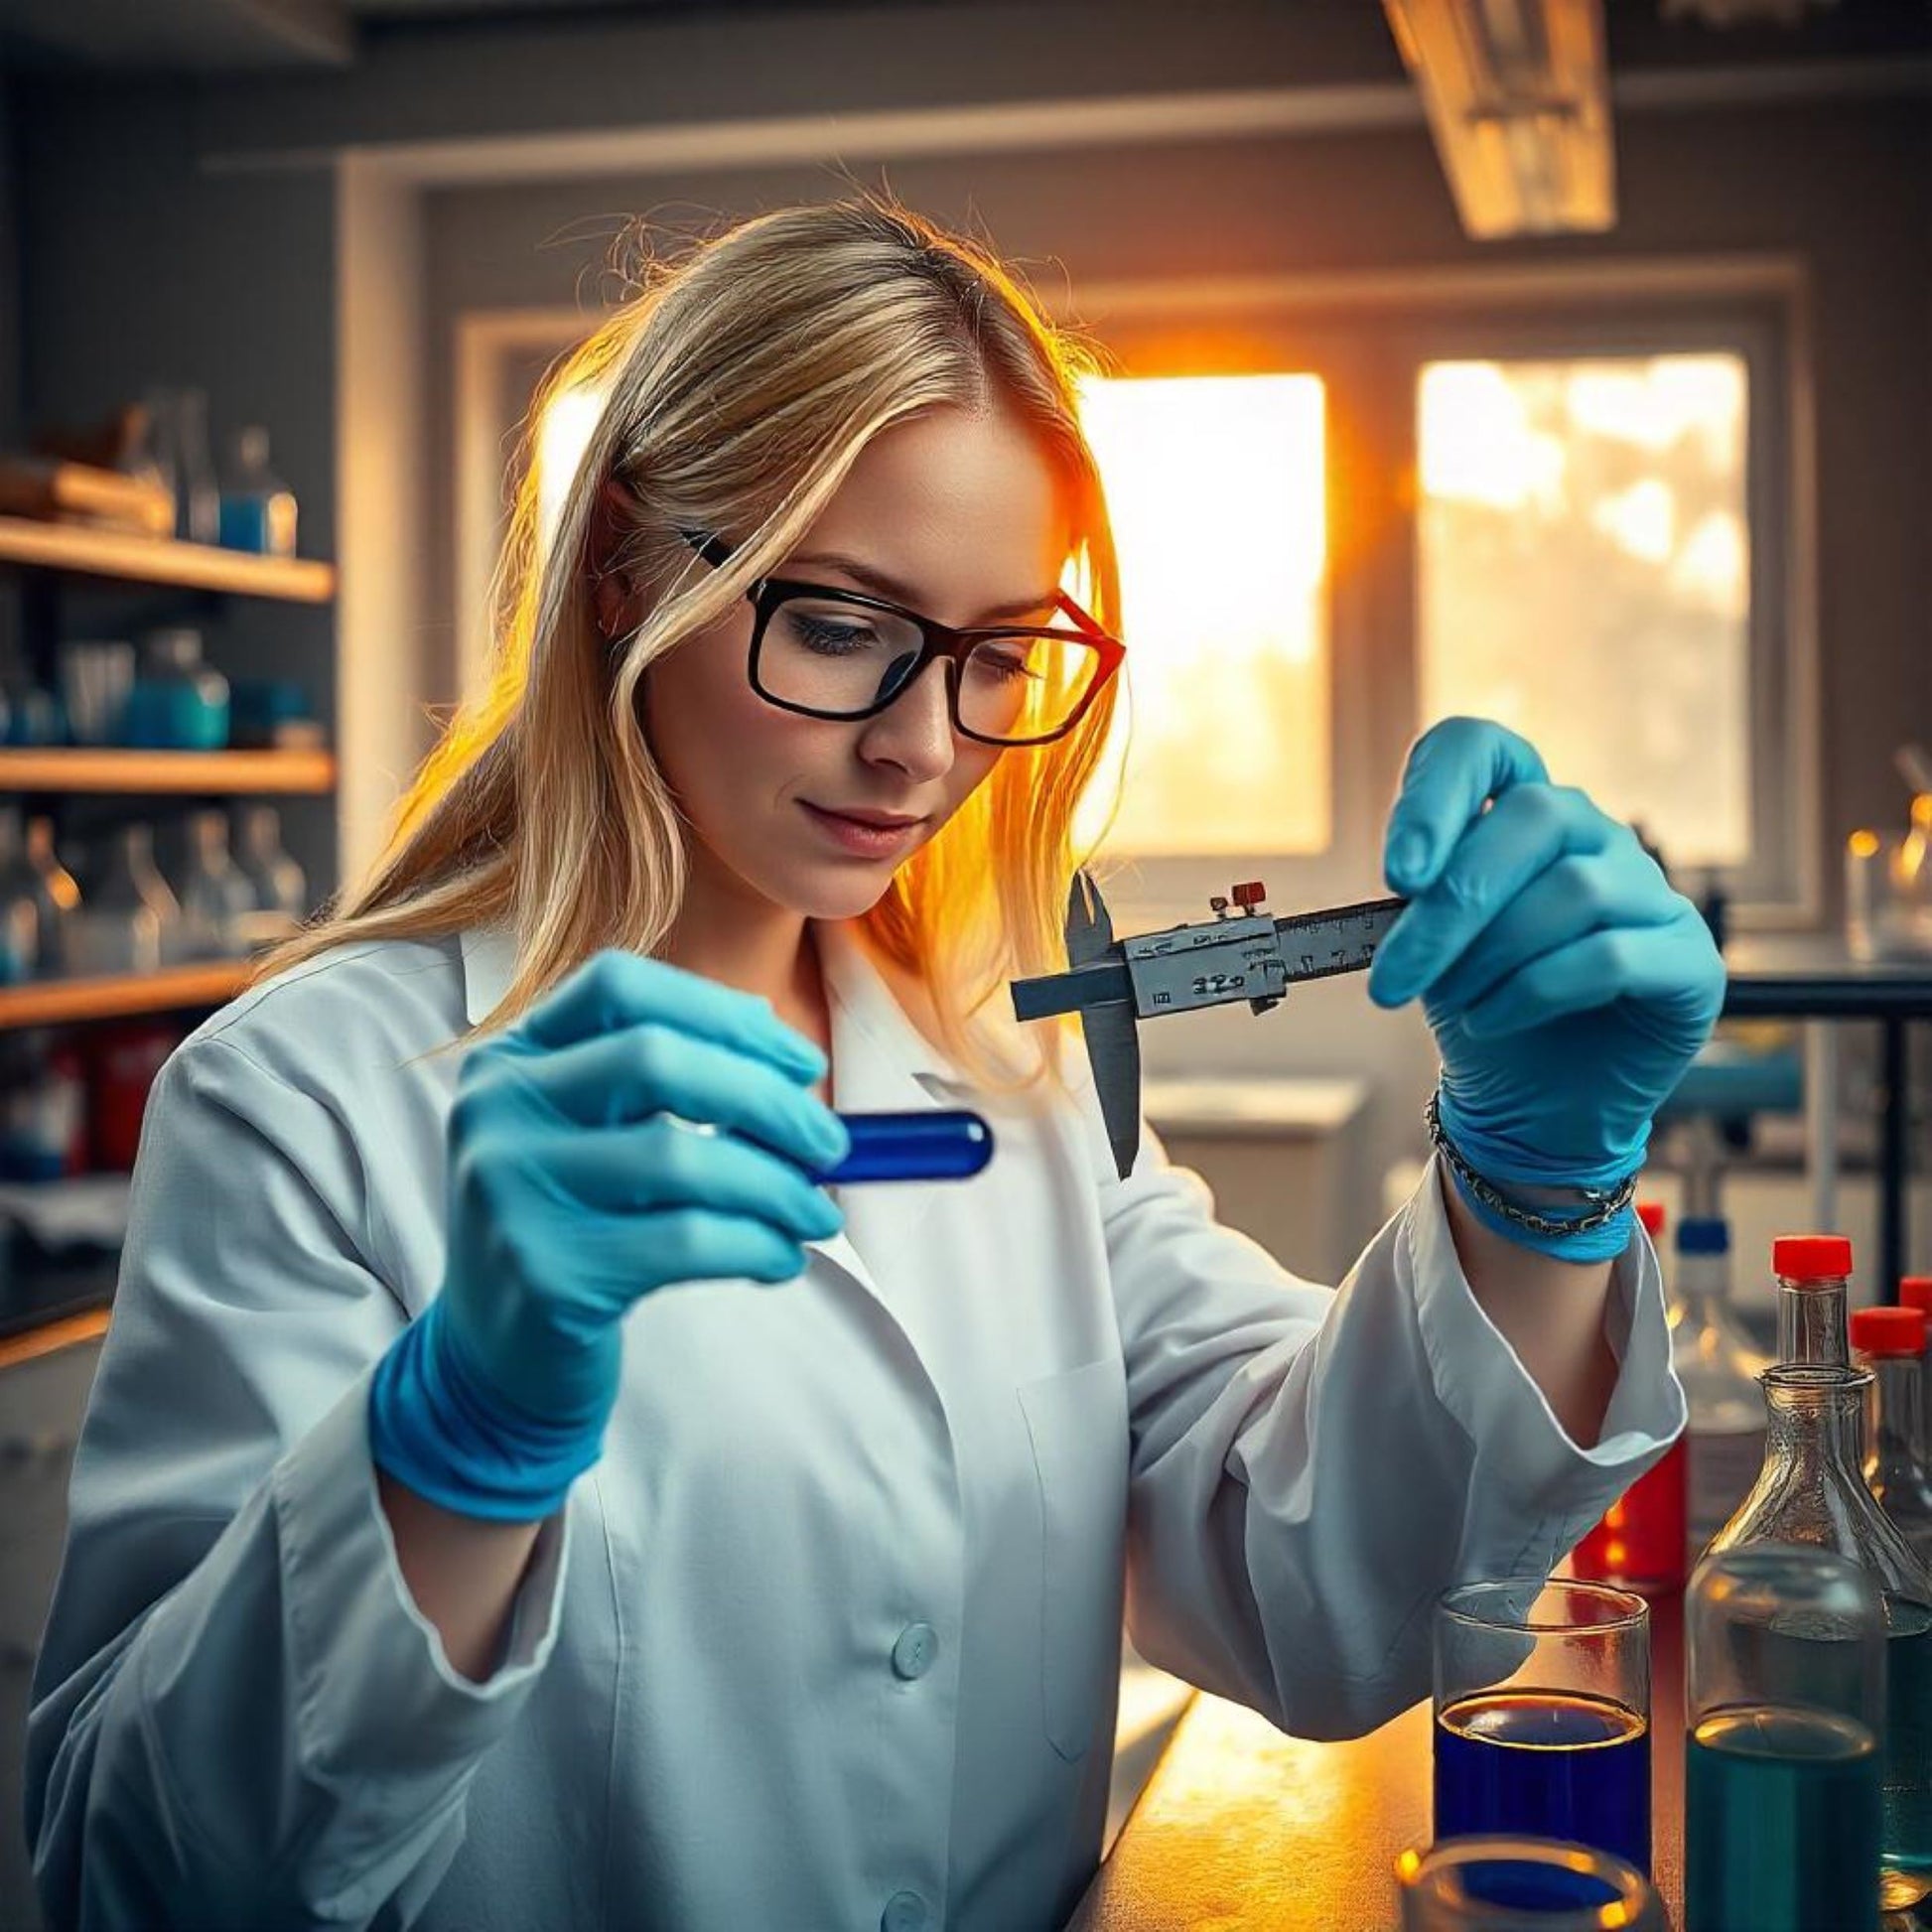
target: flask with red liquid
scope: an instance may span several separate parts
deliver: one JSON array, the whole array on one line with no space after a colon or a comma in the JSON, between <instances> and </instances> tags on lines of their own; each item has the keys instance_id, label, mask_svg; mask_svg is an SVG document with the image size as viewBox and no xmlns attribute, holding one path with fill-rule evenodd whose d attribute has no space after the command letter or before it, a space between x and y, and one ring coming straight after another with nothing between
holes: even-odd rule
<instances>
[{"instance_id":1,"label":"flask with red liquid","mask_svg":"<svg viewBox=\"0 0 1932 1932\"><path fill-rule=\"evenodd\" d=\"M1612 1584L1643 1593L1665 1593L1682 1587L1686 1580L1688 1549L1688 1438L1681 1435L1661 1459L1616 1500L1571 1555L1570 1570L1579 1579ZM1662 1236L1666 1217L1661 1203L1641 1202L1636 1211L1653 1244Z\"/></svg>"}]
</instances>

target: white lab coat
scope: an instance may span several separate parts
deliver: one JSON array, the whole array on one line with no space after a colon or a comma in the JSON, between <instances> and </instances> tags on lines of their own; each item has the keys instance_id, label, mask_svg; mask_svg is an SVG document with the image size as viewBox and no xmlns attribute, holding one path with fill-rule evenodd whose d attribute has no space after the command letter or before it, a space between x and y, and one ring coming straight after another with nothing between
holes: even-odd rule
<instances>
[{"instance_id":1,"label":"white lab coat","mask_svg":"<svg viewBox=\"0 0 1932 1932\"><path fill-rule=\"evenodd\" d=\"M712 1283L653 1294L628 1317L622 1387L601 1461L541 1533L501 1667L483 1685L455 1675L406 1591L374 1493L364 1418L369 1367L438 1289L445 1252L445 1126L459 1054L431 1052L492 1007L508 979L507 943L490 934L340 950L252 992L209 1021L167 1064L151 1101L119 1293L73 1473L70 1538L35 1684L28 1818L53 1925L763 1932L1031 1932L1059 1924L1094 1871L1106 1803L1123 1601L1146 1656L1306 1735L1359 1732L1427 1691L1429 1602L1451 1580L1550 1567L1682 1426L1655 1262L1640 1236L1617 1267L1612 1325L1622 1370L1598 1446L1577 1448L1466 1290L1433 1172L1336 1292L1298 1281L1212 1215L1207 1190L1149 1140L1134 1175L1116 1179L1090 1090L1045 1112L994 1111L999 1156L970 1183L847 1189L847 1225L789 1286ZM848 1110L959 1104L960 1077L913 1028L848 932L820 931L832 1001L834 1101Z\"/></svg>"}]
</instances>

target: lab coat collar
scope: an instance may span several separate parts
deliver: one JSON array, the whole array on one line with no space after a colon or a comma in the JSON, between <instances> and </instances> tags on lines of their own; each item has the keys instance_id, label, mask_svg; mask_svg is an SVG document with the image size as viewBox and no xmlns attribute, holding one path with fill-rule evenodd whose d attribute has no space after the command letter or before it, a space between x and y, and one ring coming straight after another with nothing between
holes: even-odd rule
<instances>
[{"instance_id":1,"label":"lab coat collar","mask_svg":"<svg viewBox=\"0 0 1932 1932\"><path fill-rule=\"evenodd\" d=\"M469 1025L480 1025L500 1003L513 980L516 961L514 935L507 925L488 925L466 929L459 935L465 983L465 1012Z\"/></svg>"},{"instance_id":2,"label":"lab coat collar","mask_svg":"<svg viewBox=\"0 0 1932 1932\"><path fill-rule=\"evenodd\" d=\"M930 1104L928 1096L934 1089L962 1089L971 1084L958 1067L912 1024L869 956L853 924L821 921L814 925L831 1013L837 1104L854 1111L901 1110ZM508 925L492 924L466 929L460 936L466 1018L472 1027L481 1024L500 1003L515 976L515 938Z\"/></svg>"}]
</instances>

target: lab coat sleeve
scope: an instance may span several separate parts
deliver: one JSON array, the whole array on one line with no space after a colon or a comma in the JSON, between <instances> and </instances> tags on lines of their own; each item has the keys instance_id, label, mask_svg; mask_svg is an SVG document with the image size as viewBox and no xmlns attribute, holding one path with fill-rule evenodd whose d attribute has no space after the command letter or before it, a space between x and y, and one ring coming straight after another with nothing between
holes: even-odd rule
<instances>
[{"instance_id":1,"label":"lab coat sleeve","mask_svg":"<svg viewBox=\"0 0 1932 1932\"><path fill-rule=\"evenodd\" d=\"M1248 1238L1215 1222L1208 1190L1194 1173L1171 1165L1151 1132L1132 1175L1102 1180L1104 1222L1127 1374L1131 1423L1128 1622L1137 1647L1153 1662L1311 1738L1360 1734L1429 1691L1432 1600L1456 1581L1552 1570L1619 1493L1662 1453L1684 1425L1655 1257L1641 1232L1614 1266L1607 1328L1620 1371L1596 1446L1580 1448L1473 1297L1457 1261L1436 1165L1334 1292L1293 1278Z\"/></svg>"},{"instance_id":2,"label":"lab coat sleeve","mask_svg":"<svg viewBox=\"0 0 1932 1932\"><path fill-rule=\"evenodd\" d=\"M365 1422L368 1370L404 1324L403 1310L383 1279L362 1152L344 1120L218 1036L192 1042L167 1065L150 1099L118 1293L72 1474L69 1542L37 1671L29 1739L27 1824L51 1927L407 1926L436 1886L462 1840L467 1787L482 1756L512 1723L554 1640L554 1603L567 1536L556 1519L543 1528L498 1671L479 1685L456 1674L408 1594L375 1491Z\"/></svg>"}]
</instances>

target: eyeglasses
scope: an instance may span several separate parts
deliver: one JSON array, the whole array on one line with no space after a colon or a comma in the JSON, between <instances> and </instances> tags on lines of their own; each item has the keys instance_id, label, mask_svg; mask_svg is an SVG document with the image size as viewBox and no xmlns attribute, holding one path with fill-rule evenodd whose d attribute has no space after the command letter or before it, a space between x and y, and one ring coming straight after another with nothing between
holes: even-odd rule
<instances>
[{"instance_id":1,"label":"eyeglasses","mask_svg":"<svg viewBox=\"0 0 1932 1932\"><path fill-rule=\"evenodd\" d=\"M836 587L768 577L753 585L747 595L756 612L749 661L750 682L760 697L781 710L822 719L851 721L879 715L910 688L936 658L949 662L948 699L952 725L963 737L1002 747L1039 745L1061 738L1075 727L1124 659L1125 647L1061 593L1054 606L1075 627L983 626L955 629L881 599ZM715 535L683 530L684 540L715 568L731 558L734 547Z\"/></svg>"}]
</instances>

